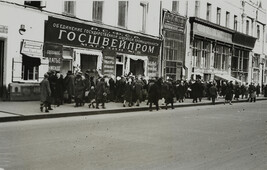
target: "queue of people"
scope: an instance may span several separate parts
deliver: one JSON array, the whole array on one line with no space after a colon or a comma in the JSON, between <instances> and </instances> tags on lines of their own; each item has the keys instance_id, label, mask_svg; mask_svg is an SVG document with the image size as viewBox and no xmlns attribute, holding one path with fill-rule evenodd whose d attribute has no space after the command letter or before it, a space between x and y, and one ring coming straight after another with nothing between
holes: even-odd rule
<instances>
[{"instance_id":1,"label":"queue of people","mask_svg":"<svg viewBox=\"0 0 267 170\"><path fill-rule=\"evenodd\" d=\"M90 107L99 109L99 107L106 108L104 103L111 102L115 102L122 103L123 108L124 107L140 106L140 102L146 102L149 106L149 110L152 111L152 105L156 105L156 110L159 110L159 100L162 99L164 109L168 109L169 103L174 110L174 103L177 102L181 103L185 101L185 99L191 98L193 103L201 102L202 98L206 97L211 100L214 105L215 101L219 96L224 98L226 103L232 104L232 100L239 100L239 98L247 98L247 100L256 102L256 98L259 94L261 90L259 85L255 86L254 83L248 84L248 83L240 85L237 81L235 84L231 81L213 81L205 82L200 79L187 81L185 80L181 80L173 81L171 78L167 77L166 81L161 78L154 78L148 79L140 75L136 76L130 74L126 76L111 77L103 76L99 73L94 76L90 76L89 71L83 72L72 73L70 70L64 78L61 73L54 71L50 71L44 75L44 80L40 83L41 95L41 103L40 110L47 112L52 109L51 105L61 106L65 103L74 103L74 107L80 107L88 104L89 109ZM266 97L267 90L267 86L265 86L261 89Z\"/></svg>"}]
</instances>

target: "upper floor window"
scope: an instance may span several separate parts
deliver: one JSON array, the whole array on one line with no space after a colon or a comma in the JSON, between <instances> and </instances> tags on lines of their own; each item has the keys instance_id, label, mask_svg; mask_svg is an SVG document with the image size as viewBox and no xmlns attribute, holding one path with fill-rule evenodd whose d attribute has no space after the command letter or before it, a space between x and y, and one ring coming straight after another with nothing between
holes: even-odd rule
<instances>
[{"instance_id":1,"label":"upper floor window","mask_svg":"<svg viewBox=\"0 0 267 170\"><path fill-rule=\"evenodd\" d=\"M127 22L126 24L128 12L128 1L119 1L118 6L118 26L126 27L126 26Z\"/></svg>"},{"instance_id":2,"label":"upper floor window","mask_svg":"<svg viewBox=\"0 0 267 170\"><path fill-rule=\"evenodd\" d=\"M217 8L217 15L216 22L219 26L221 22L221 8Z\"/></svg>"},{"instance_id":3,"label":"upper floor window","mask_svg":"<svg viewBox=\"0 0 267 170\"><path fill-rule=\"evenodd\" d=\"M178 13L179 11L179 1L172 1L172 11Z\"/></svg>"},{"instance_id":4,"label":"upper floor window","mask_svg":"<svg viewBox=\"0 0 267 170\"><path fill-rule=\"evenodd\" d=\"M67 14L71 15L75 15L75 10L76 2L74 1L64 1L64 13Z\"/></svg>"},{"instance_id":5,"label":"upper floor window","mask_svg":"<svg viewBox=\"0 0 267 170\"><path fill-rule=\"evenodd\" d=\"M207 11L206 16L206 20L211 21L211 9L212 5L209 3L207 3L207 9L206 13Z\"/></svg>"},{"instance_id":6,"label":"upper floor window","mask_svg":"<svg viewBox=\"0 0 267 170\"><path fill-rule=\"evenodd\" d=\"M142 32L146 32L146 28L147 18L148 6L148 2L141 2L140 5L142 9Z\"/></svg>"},{"instance_id":7,"label":"upper floor window","mask_svg":"<svg viewBox=\"0 0 267 170\"><path fill-rule=\"evenodd\" d=\"M103 7L103 5L104 1L93 1L93 13L92 18L94 21L98 21L102 22Z\"/></svg>"},{"instance_id":8,"label":"upper floor window","mask_svg":"<svg viewBox=\"0 0 267 170\"><path fill-rule=\"evenodd\" d=\"M234 15L234 30L238 31L237 30L237 23L238 25L237 17L238 16Z\"/></svg>"},{"instance_id":9,"label":"upper floor window","mask_svg":"<svg viewBox=\"0 0 267 170\"><path fill-rule=\"evenodd\" d=\"M260 37L260 27L261 26L257 25L257 38L259 41Z\"/></svg>"},{"instance_id":10,"label":"upper floor window","mask_svg":"<svg viewBox=\"0 0 267 170\"><path fill-rule=\"evenodd\" d=\"M230 12L226 11L226 21L225 26L228 27L229 27L230 19Z\"/></svg>"},{"instance_id":11,"label":"upper floor window","mask_svg":"<svg viewBox=\"0 0 267 170\"><path fill-rule=\"evenodd\" d=\"M45 7L45 2L43 1L25 1L24 4L25 5L34 7L41 8Z\"/></svg>"},{"instance_id":12,"label":"upper floor window","mask_svg":"<svg viewBox=\"0 0 267 170\"><path fill-rule=\"evenodd\" d=\"M249 32L249 20L246 20L246 33L248 36Z\"/></svg>"},{"instance_id":13,"label":"upper floor window","mask_svg":"<svg viewBox=\"0 0 267 170\"><path fill-rule=\"evenodd\" d=\"M198 17L199 17L200 9L200 1L195 1L195 16Z\"/></svg>"}]
</instances>

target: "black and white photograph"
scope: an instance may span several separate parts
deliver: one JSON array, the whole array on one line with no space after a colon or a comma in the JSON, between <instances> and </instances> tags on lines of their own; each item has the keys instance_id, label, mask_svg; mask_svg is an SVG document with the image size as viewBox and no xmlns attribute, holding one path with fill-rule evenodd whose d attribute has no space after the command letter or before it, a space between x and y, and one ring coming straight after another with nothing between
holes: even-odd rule
<instances>
[{"instance_id":1,"label":"black and white photograph","mask_svg":"<svg viewBox=\"0 0 267 170\"><path fill-rule=\"evenodd\" d=\"M0 0L0 170L267 170L267 1L263 0L75 0L71 1L60 0L27 1L23 0Z\"/></svg>"}]
</instances>

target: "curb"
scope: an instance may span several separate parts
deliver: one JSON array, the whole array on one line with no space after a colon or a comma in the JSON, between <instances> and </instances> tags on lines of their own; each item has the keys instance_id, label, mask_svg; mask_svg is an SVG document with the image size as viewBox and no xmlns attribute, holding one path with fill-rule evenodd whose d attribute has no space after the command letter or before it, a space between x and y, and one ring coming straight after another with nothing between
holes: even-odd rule
<instances>
[{"instance_id":1,"label":"curb","mask_svg":"<svg viewBox=\"0 0 267 170\"><path fill-rule=\"evenodd\" d=\"M107 110L90 111L72 112L64 113L46 114L47 113L35 115L31 115L23 116L25 115L14 116L4 117L0 117L0 123L18 121L35 120L42 119L61 118L67 117L86 116L92 115L109 114L113 114L129 112L149 111L149 110L148 106L142 106L144 107L128 108L117 109ZM191 103L174 105L175 108L185 107L204 106L208 105L212 105L212 103L210 102L203 103L199 102L200 103ZM247 102L247 100L244 100L243 99L236 101L232 101L232 103L236 103ZM222 104L224 104L223 100L219 102L215 102L215 105ZM260 98L256 101L267 100L267 98ZM155 110L155 107L152 108ZM161 107L162 109L162 106L158 106ZM167 107L170 108L170 106Z\"/></svg>"}]
</instances>

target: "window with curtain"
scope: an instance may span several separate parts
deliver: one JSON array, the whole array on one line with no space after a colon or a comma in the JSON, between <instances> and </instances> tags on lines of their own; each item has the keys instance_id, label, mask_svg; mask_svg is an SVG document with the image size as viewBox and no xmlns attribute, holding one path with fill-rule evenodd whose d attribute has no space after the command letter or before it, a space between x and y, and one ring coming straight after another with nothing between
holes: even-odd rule
<instances>
[{"instance_id":1,"label":"window with curtain","mask_svg":"<svg viewBox=\"0 0 267 170\"><path fill-rule=\"evenodd\" d=\"M221 23L221 8L217 8L217 15L216 22L219 26Z\"/></svg>"},{"instance_id":2,"label":"window with curtain","mask_svg":"<svg viewBox=\"0 0 267 170\"><path fill-rule=\"evenodd\" d=\"M142 26L141 30L144 34L146 31L147 18L148 6L148 2L141 2L140 5L142 9L142 23L141 21Z\"/></svg>"},{"instance_id":3,"label":"window with curtain","mask_svg":"<svg viewBox=\"0 0 267 170\"><path fill-rule=\"evenodd\" d=\"M202 49L203 55L202 53L203 61L203 66L205 69L209 69L210 67L210 62L211 50L210 52L211 47L211 43L207 41L204 41L203 44L203 51Z\"/></svg>"},{"instance_id":4,"label":"window with curtain","mask_svg":"<svg viewBox=\"0 0 267 170\"><path fill-rule=\"evenodd\" d=\"M75 15L75 11L76 3L75 1L64 1L64 9L63 13L66 14L75 16L73 15Z\"/></svg>"},{"instance_id":5,"label":"window with curtain","mask_svg":"<svg viewBox=\"0 0 267 170\"><path fill-rule=\"evenodd\" d=\"M118 4L118 26L125 27L126 27L126 22L128 14L128 1L119 1Z\"/></svg>"},{"instance_id":6,"label":"window with curtain","mask_svg":"<svg viewBox=\"0 0 267 170\"><path fill-rule=\"evenodd\" d=\"M96 21L102 22L103 9L103 5L104 1L93 1L93 13L92 18L95 22Z\"/></svg>"},{"instance_id":7,"label":"window with curtain","mask_svg":"<svg viewBox=\"0 0 267 170\"><path fill-rule=\"evenodd\" d=\"M172 11L178 13L179 11L179 1L172 1Z\"/></svg>"},{"instance_id":8,"label":"window with curtain","mask_svg":"<svg viewBox=\"0 0 267 170\"><path fill-rule=\"evenodd\" d=\"M200 69L201 64L201 60L202 44L203 42L200 40L194 40L193 45L192 51L193 53L192 58L193 56L192 61L193 67L199 67Z\"/></svg>"},{"instance_id":9,"label":"window with curtain","mask_svg":"<svg viewBox=\"0 0 267 170\"><path fill-rule=\"evenodd\" d=\"M217 69L221 69L221 59L223 51L223 47L221 45L217 45L215 49L214 58L214 68Z\"/></svg>"}]
</instances>

